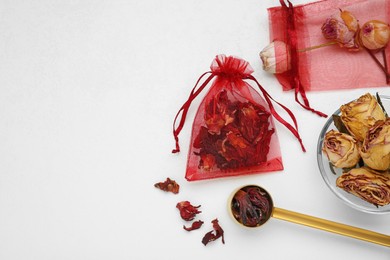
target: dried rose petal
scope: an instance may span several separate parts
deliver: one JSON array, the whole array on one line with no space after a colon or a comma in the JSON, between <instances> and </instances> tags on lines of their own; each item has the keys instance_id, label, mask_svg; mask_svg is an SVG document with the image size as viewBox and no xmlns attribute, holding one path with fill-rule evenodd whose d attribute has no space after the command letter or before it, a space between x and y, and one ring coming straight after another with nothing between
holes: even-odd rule
<instances>
[{"instance_id":1,"label":"dried rose petal","mask_svg":"<svg viewBox=\"0 0 390 260\"><path fill-rule=\"evenodd\" d=\"M197 213L198 214L202 212L197 209L201 206L194 206L188 201L182 201L178 203L177 202L176 208L178 208L179 209L181 218L187 221L190 221L194 219Z\"/></svg>"},{"instance_id":2,"label":"dried rose petal","mask_svg":"<svg viewBox=\"0 0 390 260\"><path fill-rule=\"evenodd\" d=\"M222 228L220 226L218 222L218 219L215 219L211 221L213 225L213 230L205 234L205 235L202 240L202 243L206 246L209 242L214 241L219 238L221 237L222 238L222 242L223 244L225 243L224 238L224 232Z\"/></svg>"},{"instance_id":3,"label":"dried rose petal","mask_svg":"<svg viewBox=\"0 0 390 260\"><path fill-rule=\"evenodd\" d=\"M198 229L202 226L204 222L200 220L196 221L194 221L190 227L186 227L184 224L183 227L186 231L190 231Z\"/></svg>"},{"instance_id":4,"label":"dried rose petal","mask_svg":"<svg viewBox=\"0 0 390 260\"><path fill-rule=\"evenodd\" d=\"M159 182L153 185L155 186L155 187L167 192L171 192L175 194L179 193L179 189L180 187L175 181L170 179L171 178L167 178L164 182Z\"/></svg>"}]
</instances>

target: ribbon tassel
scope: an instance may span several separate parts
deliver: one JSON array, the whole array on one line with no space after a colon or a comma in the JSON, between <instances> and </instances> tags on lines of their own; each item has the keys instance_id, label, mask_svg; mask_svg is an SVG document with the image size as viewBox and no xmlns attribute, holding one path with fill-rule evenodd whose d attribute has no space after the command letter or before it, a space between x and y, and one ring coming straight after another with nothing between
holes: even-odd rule
<instances>
[{"instance_id":1,"label":"ribbon tassel","mask_svg":"<svg viewBox=\"0 0 390 260\"><path fill-rule=\"evenodd\" d=\"M287 13L287 24L286 22L288 38L286 36L287 43L290 47L291 53L291 59L290 82L291 86L295 89L295 101L304 108L322 117L327 117L327 115L321 112L316 110L311 107L307 98L304 87L302 86L300 82L298 69L299 59L297 47L297 35L295 25L294 12L294 8L292 3L288 0L287 1L288 7L284 0L280 0L280 4ZM302 99L303 103L299 100L299 94Z\"/></svg>"},{"instance_id":2,"label":"ribbon tassel","mask_svg":"<svg viewBox=\"0 0 390 260\"><path fill-rule=\"evenodd\" d=\"M290 110L285 106L274 99L272 97L260 84L256 79L256 78L251 75L248 75L247 78L255 82L259 88L263 95L268 105L273 116L288 129L289 129L298 140L300 143L303 152L307 152L303 144L303 142L299 134L297 121L294 115L291 110ZM294 126L293 126L283 119L277 112L274 108L272 102L273 101L285 110L288 114L292 120L294 124Z\"/></svg>"},{"instance_id":3,"label":"ribbon tassel","mask_svg":"<svg viewBox=\"0 0 390 260\"><path fill-rule=\"evenodd\" d=\"M173 133L175 141L176 148L172 150L172 153L176 153L180 152L179 138L178 137L185 123L186 117L190 106L192 102L202 91L207 85L215 76L211 71L208 71L201 75L197 81L190 94L187 100L179 110L176 115L173 124ZM197 89L198 85L204 76L210 73L212 74L201 84L201 86ZM181 115L179 124L176 128L176 122L180 115Z\"/></svg>"}]
</instances>

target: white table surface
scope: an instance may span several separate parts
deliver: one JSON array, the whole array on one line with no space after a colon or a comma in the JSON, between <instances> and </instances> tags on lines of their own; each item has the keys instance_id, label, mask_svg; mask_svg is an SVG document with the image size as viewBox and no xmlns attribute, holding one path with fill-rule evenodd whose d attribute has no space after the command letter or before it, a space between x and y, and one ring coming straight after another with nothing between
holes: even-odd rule
<instances>
[{"instance_id":1,"label":"white table surface","mask_svg":"<svg viewBox=\"0 0 390 260\"><path fill-rule=\"evenodd\" d=\"M245 184L260 184L271 192L276 206L390 235L390 215L373 215L359 212L345 205L326 187L317 168L316 149L318 134L326 120L304 110L296 103L292 92L283 92L275 78L262 71L258 53L269 42L267 8L280 3L272 0L220 1L98 0L80 1L41 0L37 1L0 1L0 260L39 259L262 259L390 259L390 249L384 247L274 219L261 228L253 230L242 229L230 219L226 209L227 198L234 189ZM238 56L250 62L255 71L254 75L273 97L290 108L295 113L307 152L303 153L293 135L280 124L276 123L284 164L284 171L242 177L188 183L184 177L191 126L200 98L195 101L181 135L182 152L177 155L170 154L174 144L171 128L174 116L200 75L208 70L213 58L220 53ZM313 107L330 114L341 104L368 92L390 95L388 87L343 91L309 92L308 97ZM183 199L202 206L200 217L205 223L201 229L188 233L181 228L184 223L174 205ZM219 239L205 247L201 242L203 235L212 229L210 221L217 217L225 233L225 245ZM181 186L180 194L175 195L158 190L152 186L168 177L175 179Z\"/></svg>"}]
</instances>

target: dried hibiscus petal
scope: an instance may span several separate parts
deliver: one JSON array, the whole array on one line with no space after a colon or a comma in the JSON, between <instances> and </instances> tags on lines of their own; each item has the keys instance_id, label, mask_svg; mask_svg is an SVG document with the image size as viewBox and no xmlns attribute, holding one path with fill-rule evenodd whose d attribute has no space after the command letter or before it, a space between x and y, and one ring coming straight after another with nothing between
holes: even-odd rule
<instances>
[{"instance_id":1,"label":"dried hibiscus petal","mask_svg":"<svg viewBox=\"0 0 390 260\"><path fill-rule=\"evenodd\" d=\"M214 97L210 101L207 106L205 116L205 122L207 126L208 130L211 134L220 134L222 128L230 123L234 122L235 118L235 112L236 107L230 102L226 91L221 91Z\"/></svg>"},{"instance_id":2,"label":"dried hibiscus petal","mask_svg":"<svg viewBox=\"0 0 390 260\"><path fill-rule=\"evenodd\" d=\"M171 192L175 194L179 193L179 189L180 187L175 181L170 179L171 178L167 178L164 182L159 182L154 185L155 187L167 192Z\"/></svg>"},{"instance_id":3,"label":"dried hibiscus petal","mask_svg":"<svg viewBox=\"0 0 390 260\"><path fill-rule=\"evenodd\" d=\"M270 203L270 199L267 195L265 191L261 190L261 188L254 186L248 186L237 191L234 196L231 204L233 216L234 216L236 220L243 224L244 226L253 227L259 226L269 219L270 215L272 211L272 206Z\"/></svg>"},{"instance_id":4,"label":"dried hibiscus petal","mask_svg":"<svg viewBox=\"0 0 390 260\"><path fill-rule=\"evenodd\" d=\"M262 106L248 101L242 102L237 99L229 99L225 89L213 97L206 106L204 118L207 125L201 127L200 130L194 140L193 147L199 150L194 154L200 156L198 167L205 171L209 171L217 169L226 170L242 167L249 167L259 165L267 161L267 157L270 147L271 138L275 131L270 124L271 120L271 114Z\"/></svg>"},{"instance_id":5,"label":"dried hibiscus petal","mask_svg":"<svg viewBox=\"0 0 390 260\"><path fill-rule=\"evenodd\" d=\"M194 221L190 227L186 227L184 224L183 227L186 231L190 231L198 229L202 226L204 222L200 220L196 221Z\"/></svg>"},{"instance_id":6,"label":"dried hibiscus petal","mask_svg":"<svg viewBox=\"0 0 390 260\"><path fill-rule=\"evenodd\" d=\"M178 208L179 209L181 218L187 221L190 221L194 219L197 214L201 213L202 212L197 209L201 206L194 206L188 201L182 201L178 203L177 202L176 208Z\"/></svg>"},{"instance_id":7,"label":"dried hibiscus petal","mask_svg":"<svg viewBox=\"0 0 390 260\"><path fill-rule=\"evenodd\" d=\"M218 219L215 219L211 221L213 225L213 230L205 234L205 235L202 240L202 243L206 246L209 242L214 241L219 238L221 237L223 245L225 243L224 238L224 232L222 228L220 226L218 222Z\"/></svg>"}]
</instances>

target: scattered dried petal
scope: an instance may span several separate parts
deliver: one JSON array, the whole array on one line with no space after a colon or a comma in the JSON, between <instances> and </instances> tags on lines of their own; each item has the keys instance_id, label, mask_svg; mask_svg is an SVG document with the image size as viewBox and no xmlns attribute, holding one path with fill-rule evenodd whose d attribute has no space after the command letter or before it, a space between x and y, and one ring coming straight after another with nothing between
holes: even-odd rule
<instances>
[{"instance_id":1,"label":"scattered dried petal","mask_svg":"<svg viewBox=\"0 0 390 260\"><path fill-rule=\"evenodd\" d=\"M196 221L194 221L190 227L186 227L184 224L183 227L186 231L190 231L198 229L202 226L204 222L200 220Z\"/></svg>"},{"instance_id":2,"label":"scattered dried petal","mask_svg":"<svg viewBox=\"0 0 390 260\"><path fill-rule=\"evenodd\" d=\"M179 209L181 218L187 221L190 221L194 219L197 213L198 214L202 212L197 209L201 206L194 206L188 201L182 201L178 203L177 202L176 208L178 208Z\"/></svg>"},{"instance_id":3,"label":"scattered dried petal","mask_svg":"<svg viewBox=\"0 0 390 260\"><path fill-rule=\"evenodd\" d=\"M206 246L209 242L214 241L219 238L221 237L223 245L225 243L224 238L224 232L218 222L218 219L215 219L211 221L213 225L213 230L205 234L205 235L202 240L202 243Z\"/></svg>"},{"instance_id":4,"label":"scattered dried petal","mask_svg":"<svg viewBox=\"0 0 390 260\"><path fill-rule=\"evenodd\" d=\"M175 181L170 179L171 178L167 178L164 182L159 182L154 185L155 187L167 192L171 192L175 194L179 193L179 189L180 187Z\"/></svg>"}]
</instances>

